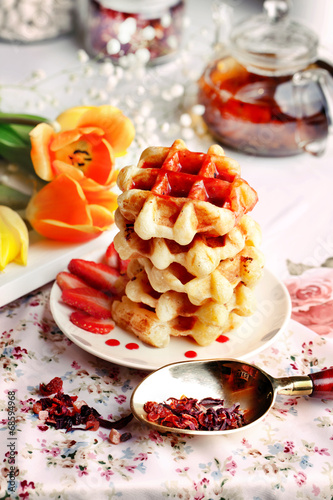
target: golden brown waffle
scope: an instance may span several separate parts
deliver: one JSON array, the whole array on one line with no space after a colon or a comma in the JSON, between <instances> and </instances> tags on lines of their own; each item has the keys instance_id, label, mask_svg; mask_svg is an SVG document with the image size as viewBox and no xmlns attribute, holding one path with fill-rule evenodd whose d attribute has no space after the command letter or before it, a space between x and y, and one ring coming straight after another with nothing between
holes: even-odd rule
<instances>
[{"instance_id":1,"label":"golden brown waffle","mask_svg":"<svg viewBox=\"0 0 333 500\"><path fill-rule=\"evenodd\" d=\"M171 336L190 336L200 345L204 346L211 344L220 335L240 325L243 316L249 316L254 313L256 304L253 290L240 281L233 289L230 297L224 304L218 303L211 299L207 299L204 304L197 306L191 303L186 293L171 291L159 293L151 286L147 274L136 258L130 264L128 270L129 281L126 287L126 294L121 301L115 300L112 306L112 316L119 326L133 333L145 342L156 347L165 347L169 342Z\"/></svg>"},{"instance_id":2,"label":"golden brown waffle","mask_svg":"<svg viewBox=\"0 0 333 500\"><path fill-rule=\"evenodd\" d=\"M214 271L219 264L221 260L232 258L244 248L245 244L252 245L258 247L261 242L261 231L259 225L248 215L243 216L238 225L233 228L230 232L223 236L215 237L207 237L202 234L195 235L191 243L184 246L171 240L160 238L152 238L148 240L144 240L137 235L134 230L134 225L125 219L121 214L118 209L115 214L115 221L119 231L114 239L115 247L122 259L126 260L141 257L147 257L157 269L165 269L173 263L177 263L185 267L188 272L198 277L207 275Z\"/></svg>"},{"instance_id":3,"label":"golden brown waffle","mask_svg":"<svg viewBox=\"0 0 333 500\"><path fill-rule=\"evenodd\" d=\"M142 153L138 166L123 167L118 176L118 186L123 192L118 198L119 210L125 219L134 224L134 230L139 237L145 240L155 237L164 238L175 241L181 245L188 245L197 233L203 233L209 236L222 236L230 231L238 222L243 215L253 209L257 201L257 194L240 176L240 168L237 162L225 156L222 148L216 145L209 147L207 154L190 152L182 140L176 140L171 148L157 147L148 148Z\"/></svg>"},{"instance_id":4,"label":"golden brown waffle","mask_svg":"<svg viewBox=\"0 0 333 500\"><path fill-rule=\"evenodd\" d=\"M112 307L112 316L116 323L122 328L133 333L144 342L156 347L164 347L168 345L170 337L187 336L192 337L199 345L204 346L210 345L218 336L240 325L242 321L242 316L248 316L254 313L255 302L252 290L240 283L235 289L233 295L229 302L224 305L208 301L205 305L198 307L189 304L186 295L175 292L168 292L157 297L153 289L150 296L144 276L140 276L141 284L145 290L140 297L151 305L147 305L143 302L132 301L128 296L124 296L121 301L114 301ZM128 295L132 295L130 289Z\"/></svg>"},{"instance_id":5,"label":"golden brown waffle","mask_svg":"<svg viewBox=\"0 0 333 500\"><path fill-rule=\"evenodd\" d=\"M126 296L134 302L144 304L155 309L157 318L162 321L170 321L178 316L189 317L194 315L200 318L204 323L222 326L225 324L225 312L238 307L237 314L243 316L247 316L253 313L255 301L252 289L241 282L233 289L230 297L223 303L218 303L211 299L207 299L202 305L195 305L191 303L186 293L172 291L168 291L164 293L159 293L154 290L150 283L146 272L138 267L134 270L134 275L127 284L126 289Z\"/></svg>"},{"instance_id":6,"label":"golden brown waffle","mask_svg":"<svg viewBox=\"0 0 333 500\"><path fill-rule=\"evenodd\" d=\"M139 269L144 269L147 274L150 283L153 289L159 293L164 293L170 291L174 291L186 294L190 302L195 305L202 305L206 300L210 299L220 304L225 304L231 298L234 288L241 282L248 287L253 288L262 276L264 261L262 252L254 247L246 245L242 251L233 258L222 260L216 269L211 273L205 276L200 277L196 277L191 274L180 264L174 263L164 270L159 270L153 265L149 259L143 257L132 260L128 272L129 274L133 266Z\"/></svg>"}]
</instances>

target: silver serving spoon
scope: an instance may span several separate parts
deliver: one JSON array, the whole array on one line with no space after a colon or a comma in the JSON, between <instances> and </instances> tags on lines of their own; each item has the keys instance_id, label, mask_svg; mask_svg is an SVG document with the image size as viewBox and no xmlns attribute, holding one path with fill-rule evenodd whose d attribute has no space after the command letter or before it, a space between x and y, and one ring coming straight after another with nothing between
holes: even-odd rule
<instances>
[{"instance_id":1,"label":"silver serving spoon","mask_svg":"<svg viewBox=\"0 0 333 500\"><path fill-rule=\"evenodd\" d=\"M137 387L134 391L131 398L131 411L138 420L161 432L171 432L196 435L216 435L227 434L247 428L261 420L267 413L274 403L277 394L292 396L310 396L327 399L333 399L333 368L304 376L299 376L275 378L253 365L242 361L230 359L222 360L199 360L187 361L169 364L155 371L146 377ZM225 400L223 406L227 408L239 403L245 417L245 425L236 429L218 430L194 430L169 427L148 421L144 406L146 402L151 401L161 403L170 398L179 398L184 395L189 398L201 399L209 397Z\"/></svg>"}]
</instances>

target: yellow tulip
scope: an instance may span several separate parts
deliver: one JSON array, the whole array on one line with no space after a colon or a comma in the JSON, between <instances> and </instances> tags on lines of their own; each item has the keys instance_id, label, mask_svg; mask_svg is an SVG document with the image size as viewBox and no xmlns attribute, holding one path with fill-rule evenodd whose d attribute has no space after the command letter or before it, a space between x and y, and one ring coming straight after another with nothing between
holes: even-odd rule
<instances>
[{"instance_id":1,"label":"yellow tulip","mask_svg":"<svg viewBox=\"0 0 333 500\"><path fill-rule=\"evenodd\" d=\"M29 237L27 228L23 220L17 212L6 206L0 205L0 271L4 270L8 263L13 262L25 266L27 263L28 255Z\"/></svg>"}]
</instances>

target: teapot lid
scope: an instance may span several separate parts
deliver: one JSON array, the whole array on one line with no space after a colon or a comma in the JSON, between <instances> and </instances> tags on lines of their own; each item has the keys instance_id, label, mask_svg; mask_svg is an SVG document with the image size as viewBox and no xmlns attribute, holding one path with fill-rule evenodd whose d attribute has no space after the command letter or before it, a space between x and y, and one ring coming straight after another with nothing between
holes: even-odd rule
<instances>
[{"instance_id":1,"label":"teapot lid","mask_svg":"<svg viewBox=\"0 0 333 500\"><path fill-rule=\"evenodd\" d=\"M255 16L237 25L230 33L230 50L233 57L251 72L274 76L292 74L304 68L315 60L317 56L318 37L311 29L289 18L289 0L264 0L264 13Z\"/></svg>"}]
</instances>

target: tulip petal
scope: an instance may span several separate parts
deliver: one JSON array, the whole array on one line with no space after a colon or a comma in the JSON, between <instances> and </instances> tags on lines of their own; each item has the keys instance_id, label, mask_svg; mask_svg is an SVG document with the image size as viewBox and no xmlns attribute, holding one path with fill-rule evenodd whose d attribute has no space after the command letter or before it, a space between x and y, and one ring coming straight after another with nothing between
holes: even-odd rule
<instances>
[{"instance_id":1,"label":"tulip petal","mask_svg":"<svg viewBox=\"0 0 333 500\"><path fill-rule=\"evenodd\" d=\"M71 225L90 225L92 221L89 213L87 209L87 203L83 191L78 182L65 174L61 174L45 186L33 196L28 205L26 212L27 217L32 226L39 232L43 234L40 230L40 224L45 224L45 221L55 221Z\"/></svg>"},{"instance_id":2,"label":"tulip petal","mask_svg":"<svg viewBox=\"0 0 333 500\"><path fill-rule=\"evenodd\" d=\"M124 115L118 108L108 105L104 105L96 107L80 107L72 108L59 115L56 121L60 124L62 130L67 130L74 127L95 126L105 130L105 138L111 145L116 155L122 154L129 146L133 140L135 135L135 130L131 120ZM72 116L69 114L73 112Z\"/></svg>"},{"instance_id":3,"label":"tulip petal","mask_svg":"<svg viewBox=\"0 0 333 500\"><path fill-rule=\"evenodd\" d=\"M78 182L65 174L61 174L41 189L36 194L29 203L27 210L28 219L32 223L38 215L38 219L51 219L55 218L60 221L72 224L83 224L92 222L86 210L87 203L83 191Z\"/></svg>"},{"instance_id":4,"label":"tulip petal","mask_svg":"<svg viewBox=\"0 0 333 500\"><path fill-rule=\"evenodd\" d=\"M108 185L113 177L113 169L115 160L112 148L108 142L102 137L103 131L100 129L92 129L101 132L97 135L95 132L87 134L82 132L89 129L82 128L75 131L60 133L51 144L51 150L55 149L54 154L55 159L52 163L52 167L53 175L59 174L59 169L65 171L64 164L68 165L67 174L77 178L73 169L80 170L86 177L90 178L103 185ZM54 141L57 141L57 147L53 148ZM69 139L75 139L72 143Z\"/></svg>"},{"instance_id":5,"label":"tulip petal","mask_svg":"<svg viewBox=\"0 0 333 500\"><path fill-rule=\"evenodd\" d=\"M0 270L2 271L8 264L14 260L17 254L17 240L15 236L11 232L6 225L5 226L1 220L0 222Z\"/></svg>"},{"instance_id":6,"label":"tulip petal","mask_svg":"<svg viewBox=\"0 0 333 500\"><path fill-rule=\"evenodd\" d=\"M62 132L58 133L54 138L50 147L51 151L56 151L60 150L73 143L79 140L82 135L90 135L91 133L92 138L92 142L94 141L94 137L99 137L95 140L96 144L100 142L99 136L104 136L105 132L101 128L97 127L82 127Z\"/></svg>"},{"instance_id":7,"label":"tulip petal","mask_svg":"<svg viewBox=\"0 0 333 500\"><path fill-rule=\"evenodd\" d=\"M38 228L38 232L45 237L54 240L62 241L70 243L79 243L88 241L97 237L103 232L110 227L113 222L113 219L108 225L101 227L94 226L93 224L87 225L70 225L58 221L52 220L39 221Z\"/></svg>"},{"instance_id":8,"label":"tulip petal","mask_svg":"<svg viewBox=\"0 0 333 500\"><path fill-rule=\"evenodd\" d=\"M52 169L52 163L54 156L50 149L50 144L55 135L53 128L49 125L45 123L40 123L30 132L31 148L31 158L36 174L42 179L46 181L52 180L54 176Z\"/></svg>"},{"instance_id":9,"label":"tulip petal","mask_svg":"<svg viewBox=\"0 0 333 500\"><path fill-rule=\"evenodd\" d=\"M97 236L106 229L113 223L113 218L111 213L102 206L96 217L96 208L91 209L79 183L65 174L61 174L43 188L31 199L27 208L27 217L33 228L39 233L48 238L58 240L72 242L79 242L86 241ZM96 218L97 224L94 223Z\"/></svg>"},{"instance_id":10,"label":"tulip petal","mask_svg":"<svg viewBox=\"0 0 333 500\"><path fill-rule=\"evenodd\" d=\"M72 165L70 165L59 160L54 160L53 165L53 170L55 174L56 175L65 174L73 179L78 181L84 178L84 174L83 172Z\"/></svg>"},{"instance_id":11,"label":"tulip petal","mask_svg":"<svg viewBox=\"0 0 333 500\"><path fill-rule=\"evenodd\" d=\"M110 186L102 186L91 179L84 177L79 182L84 192L86 198L89 205L98 205L102 206L112 213L116 210L117 206L117 201L118 195L112 191Z\"/></svg>"},{"instance_id":12,"label":"tulip petal","mask_svg":"<svg viewBox=\"0 0 333 500\"><path fill-rule=\"evenodd\" d=\"M86 113L87 111L93 109L97 109L93 106L79 106L73 107L68 109L63 112L56 118L56 122L60 125L62 131L69 130L77 127L81 119L82 115Z\"/></svg>"},{"instance_id":13,"label":"tulip petal","mask_svg":"<svg viewBox=\"0 0 333 500\"><path fill-rule=\"evenodd\" d=\"M109 185L113 178L113 169L115 161L113 150L109 143L104 138L94 142L93 134L88 136L82 136L82 140L78 143L78 147L80 150L84 150L84 144L87 143L92 145L91 154L91 161L86 163L84 167L82 167L84 173L87 178L89 178L102 185Z\"/></svg>"},{"instance_id":14,"label":"tulip petal","mask_svg":"<svg viewBox=\"0 0 333 500\"><path fill-rule=\"evenodd\" d=\"M98 205L89 205L89 208L90 214L92 218L94 227L96 228L96 227L102 230L102 231L107 229L108 228L113 224L114 220L112 213L108 210L102 206Z\"/></svg>"},{"instance_id":15,"label":"tulip petal","mask_svg":"<svg viewBox=\"0 0 333 500\"><path fill-rule=\"evenodd\" d=\"M0 270L3 270L7 264L13 261L24 266L27 264L28 255L29 237L28 230L22 218L13 210L5 206L0 206Z\"/></svg>"},{"instance_id":16,"label":"tulip petal","mask_svg":"<svg viewBox=\"0 0 333 500\"><path fill-rule=\"evenodd\" d=\"M131 120L124 115L120 109L107 105L97 107L97 110L90 109L86 113L82 115L80 122L80 126L86 125L92 123L101 128L105 131L105 138L111 145L116 155L122 154L129 146L133 140L135 135L135 130Z\"/></svg>"},{"instance_id":17,"label":"tulip petal","mask_svg":"<svg viewBox=\"0 0 333 500\"><path fill-rule=\"evenodd\" d=\"M80 139L81 135L80 131L77 129L67 131L58 133L54 138L51 145L50 146L50 150L54 152L55 152L62 149L76 141Z\"/></svg>"},{"instance_id":18,"label":"tulip petal","mask_svg":"<svg viewBox=\"0 0 333 500\"><path fill-rule=\"evenodd\" d=\"M90 205L99 205L105 208L112 213L116 210L117 206L117 195L109 189L105 190L98 190L84 191L87 200Z\"/></svg>"},{"instance_id":19,"label":"tulip petal","mask_svg":"<svg viewBox=\"0 0 333 500\"><path fill-rule=\"evenodd\" d=\"M102 185L90 178L84 177L83 178L79 180L80 185L84 191L85 195L90 192L108 191L113 187L115 186L115 181L116 179L113 175L112 180L113 184L111 185Z\"/></svg>"}]
</instances>

